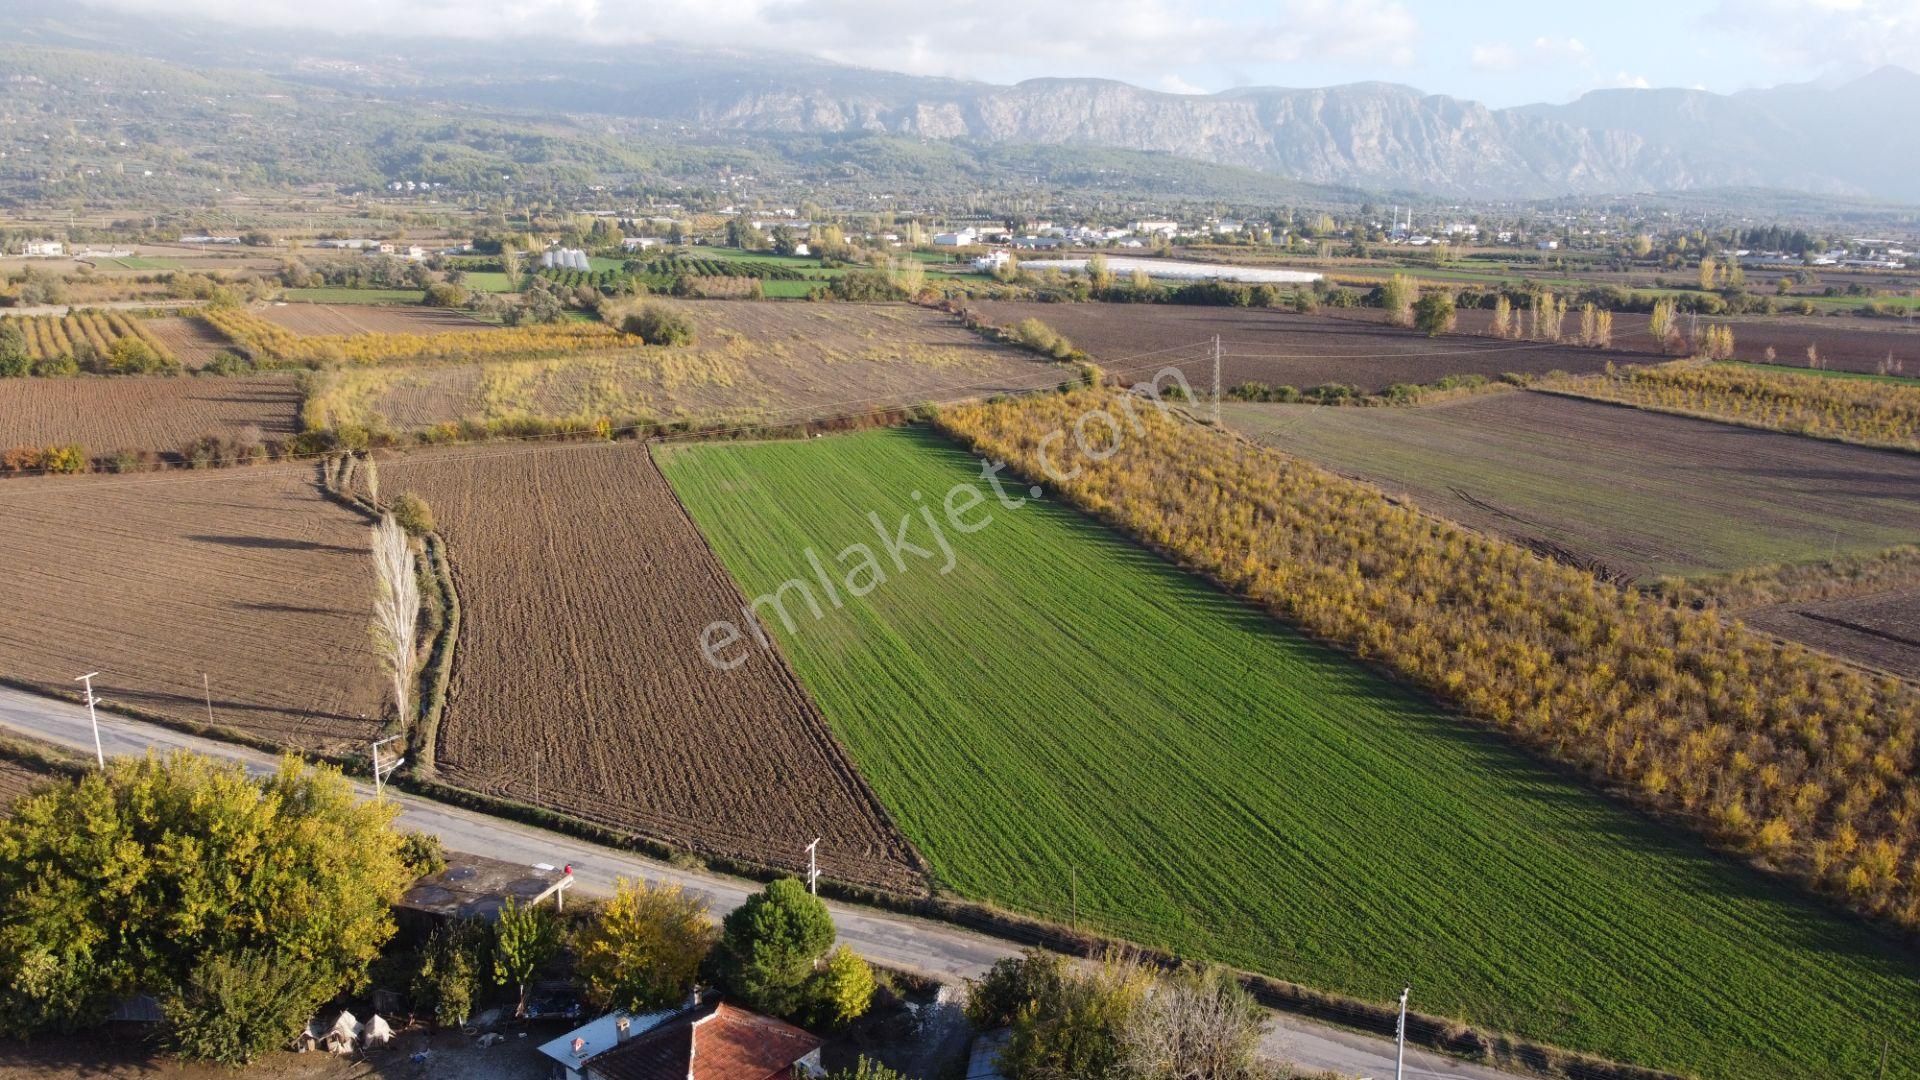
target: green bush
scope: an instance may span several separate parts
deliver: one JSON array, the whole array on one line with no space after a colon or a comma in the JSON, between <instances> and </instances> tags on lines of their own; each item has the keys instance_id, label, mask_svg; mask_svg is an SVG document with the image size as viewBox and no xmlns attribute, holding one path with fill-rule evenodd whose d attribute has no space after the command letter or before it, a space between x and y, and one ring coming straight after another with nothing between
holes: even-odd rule
<instances>
[{"instance_id":1,"label":"green bush","mask_svg":"<svg viewBox=\"0 0 1920 1080\"><path fill-rule=\"evenodd\" d=\"M627 334L638 337L648 345L663 346L678 346L692 343L695 337L694 325L686 316L662 304L648 303L624 319L620 328Z\"/></svg>"},{"instance_id":2,"label":"green bush","mask_svg":"<svg viewBox=\"0 0 1920 1080\"><path fill-rule=\"evenodd\" d=\"M865 1014L871 1006L877 987L872 970L866 961L844 944L831 953L809 981L807 1013L811 1026L823 1029L839 1029Z\"/></svg>"},{"instance_id":3,"label":"green bush","mask_svg":"<svg viewBox=\"0 0 1920 1080\"><path fill-rule=\"evenodd\" d=\"M436 523L430 506L425 499L408 491L396 497L391 504L391 512L397 523L409 534L418 537L434 531Z\"/></svg>"},{"instance_id":4,"label":"green bush","mask_svg":"<svg viewBox=\"0 0 1920 1080\"><path fill-rule=\"evenodd\" d=\"M192 970L185 984L161 1001L169 1048L182 1057L240 1067L295 1036L331 993L310 966L291 957L260 949L247 949L231 955L211 954Z\"/></svg>"},{"instance_id":5,"label":"green bush","mask_svg":"<svg viewBox=\"0 0 1920 1080\"><path fill-rule=\"evenodd\" d=\"M490 944L486 926L472 921L460 921L439 926L431 934L421 952L419 970L414 979L411 991L412 1005L416 1012L429 1012L440 1027L457 1027L471 1015L483 991L484 961Z\"/></svg>"}]
</instances>

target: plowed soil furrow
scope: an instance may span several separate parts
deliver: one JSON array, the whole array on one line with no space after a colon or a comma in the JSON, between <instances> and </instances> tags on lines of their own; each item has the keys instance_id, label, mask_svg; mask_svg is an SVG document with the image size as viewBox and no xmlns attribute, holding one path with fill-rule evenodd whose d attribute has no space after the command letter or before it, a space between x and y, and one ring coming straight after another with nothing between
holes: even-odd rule
<instances>
[{"instance_id":1,"label":"plowed soil furrow","mask_svg":"<svg viewBox=\"0 0 1920 1080\"><path fill-rule=\"evenodd\" d=\"M311 467L280 465L212 472L18 479L0 486L0 543L10 555L0 586L0 675L55 693L73 692L75 675L97 670L96 690L105 701L192 723L207 723L209 687L214 723L283 745L326 752L354 751L378 730L385 700L368 633L374 584L365 521L321 496Z\"/></svg>"},{"instance_id":2,"label":"plowed soil furrow","mask_svg":"<svg viewBox=\"0 0 1920 1080\"><path fill-rule=\"evenodd\" d=\"M700 651L700 633L714 620L742 621L743 598L709 552L640 443L505 449L485 446L396 457L382 465L382 495L413 491L429 501L446 540L464 611L453 680L439 740L438 766L450 781L691 848L796 870L805 865L804 845L819 835L823 872L867 884L910 889L919 885L917 861L831 735L816 707L776 655L755 649L745 664L726 672L708 664Z\"/></svg>"},{"instance_id":3,"label":"plowed soil furrow","mask_svg":"<svg viewBox=\"0 0 1920 1080\"><path fill-rule=\"evenodd\" d=\"M78 444L95 457L121 450L171 452L199 436L214 433L229 437L252 425L268 440L296 435L300 397L291 376L232 378L185 377L67 377L0 379L0 447Z\"/></svg>"}]
</instances>

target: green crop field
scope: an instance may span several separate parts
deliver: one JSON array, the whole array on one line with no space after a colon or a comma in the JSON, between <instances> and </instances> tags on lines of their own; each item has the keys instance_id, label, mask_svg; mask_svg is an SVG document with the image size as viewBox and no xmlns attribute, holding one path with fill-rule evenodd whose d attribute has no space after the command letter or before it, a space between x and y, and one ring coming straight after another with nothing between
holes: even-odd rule
<instances>
[{"instance_id":1,"label":"green crop field","mask_svg":"<svg viewBox=\"0 0 1920 1080\"><path fill-rule=\"evenodd\" d=\"M1897 1075L1915 1077L1920 960L1913 949L1622 807L1214 589L1074 511L1038 500L1014 511L991 502L962 519L983 527L967 536L945 531L957 554L950 573L917 507L937 514L953 484L980 481L981 463L925 429L895 429L791 443L673 445L658 452L666 473L748 597L815 576L807 552L844 574L868 544L888 580L857 576L837 607L816 582L820 620L788 589L794 629L769 616L775 635L875 789L946 886L967 896L1382 1002L1410 981L1416 1006L1588 1051L1715 1078L1873 1075L1884 1031L1895 1037ZM878 536L915 512L906 540L932 552L898 570Z\"/></svg>"},{"instance_id":2,"label":"green crop field","mask_svg":"<svg viewBox=\"0 0 1920 1080\"><path fill-rule=\"evenodd\" d=\"M283 298L290 301L303 301L334 304L359 304L374 305L419 304L424 297L421 289L386 289L339 287L314 287L310 288L288 288L283 290Z\"/></svg>"},{"instance_id":3,"label":"green crop field","mask_svg":"<svg viewBox=\"0 0 1920 1080\"><path fill-rule=\"evenodd\" d=\"M495 293L505 293L517 291L517 282L502 271L478 271L465 273L464 285L472 290Z\"/></svg>"}]
</instances>

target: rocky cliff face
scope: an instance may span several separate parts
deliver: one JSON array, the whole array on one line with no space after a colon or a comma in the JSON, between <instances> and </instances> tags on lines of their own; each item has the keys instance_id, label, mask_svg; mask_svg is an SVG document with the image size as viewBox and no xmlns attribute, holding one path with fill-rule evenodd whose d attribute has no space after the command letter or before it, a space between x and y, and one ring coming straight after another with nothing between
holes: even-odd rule
<instances>
[{"instance_id":1,"label":"rocky cliff face","mask_svg":"<svg viewBox=\"0 0 1920 1080\"><path fill-rule=\"evenodd\" d=\"M1008 87L941 82L922 95L908 77L885 77L846 93L816 73L810 83L747 91L731 97L702 96L691 117L705 124L768 132L807 133L877 132L998 143L1109 146L1258 168L1313 182L1482 196L1525 196L1737 185L1795 188L1830 194L1920 199L1920 161L1914 136L1893 130L1871 137L1850 129L1864 98L1879 115L1899 115L1902 102L1920 103L1915 76L1875 74L1872 90L1799 87L1728 97L1693 91L1609 91L1566 105L1494 110L1480 104L1379 82L1318 89L1243 89L1210 96L1171 95L1102 79L1041 79Z\"/></svg>"}]
</instances>

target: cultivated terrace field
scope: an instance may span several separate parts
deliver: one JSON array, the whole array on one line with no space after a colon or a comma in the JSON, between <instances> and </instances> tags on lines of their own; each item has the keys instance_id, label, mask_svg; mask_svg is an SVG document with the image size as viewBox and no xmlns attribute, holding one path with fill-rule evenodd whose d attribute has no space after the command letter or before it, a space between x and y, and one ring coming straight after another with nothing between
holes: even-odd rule
<instances>
[{"instance_id":1,"label":"cultivated terrace field","mask_svg":"<svg viewBox=\"0 0 1920 1080\"><path fill-rule=\"evenodd\" d=\"M1585 788L1575 779L1188 574L1061 503L1058 493L1010 510L981 479L983 463L926 430L899 429L791 443L673 446L660 452L667 473L746 592L758 596L791 579L812 582L821 618L790 588L791 627L772 616L770 626L867 776L946 885L976 898L1379 1001L1414 979L1429 1010L1600 1054L1714 1078L1870 1073L1881 1050L1864 1017L1910 1039L1920 963L1909 946ZM930 553L893 562L867 515L872 510L891 533L922 505L939 515L952 486L973 482L987 501L961 514L974 533L945 529L955 553L950 573L930 529L915 515L906 539ZM1032 403L960 409L950 422L998 444ZM1480 562L1486 546L1436 529L1457 557L1475 559L1490 590L1504 571ZM836 607L804 552L846 576ZM1337 506L1306 493L1305 511L1342 528ZM1271 528L1310 544L1317 531L1282 517ZM886 580L878 581L853 545L867 545ZM1113 491L1110 514L1126 513L1133 494ZM1173 499L1186 493L1176 474L1162 476ZM1079 408L1102 398L1042 398ZM1025 483L1008 479L1006 497L1024 497ZM1071 412L1044 409L1048 427Z\"/></svg>"},{"instance_id":2,"label":"cultivated terrace field","mask_svg":"<svg viewBox=\"0 0 1920 1080\"><path fill-rule=\"evenodd\" d=\"M698 422L782 423L1053 384L1072 374L1059 366L983 340L946 315L905 304L817 304L728 301L672 301L694 323L696 336L691 345L631 348L547 359L458 366L440 365L331 370L318 374L306 413L310 427L352 426L399 433L449 425L486 431L591 427L603 419L618 425Z\"/></svg>"},{"instance_id":3,"label":"cultivated terrace field","mask_svg":"<svg viewBox=\"0 0 1920 1080\"><path fill-rule=\"evenodd\" d=\"M382 728L382 683L367 634L375 585L365 520L322 497L310 467L279 465L213 472L21 479L0 485L0 544L10 555L0 579L0 677L44 692L71 694L78 674L100 670L95 689L110 704L193 724L207 724L209 684L214 724L272 744L323 752L355 752Z\"/></svg>"},{"instance_id":4,"label":"cultivated terrace field","mask_svg":"<svg viewBox=\"0 0 1920 1080\"><path fill-rule=\"evenodd\" d=\"M146 320L145 327L152 336L188 370L197 370L204 367L229 346L227 340L207 325L205 321L193 316L166 316Z\"/></svg>"},{"instance_id":5,"label":"cultivated terrace field","mask_svg":"<svg viewBox=\"0 0 1920 1080\"><path fill-rule=\"evenodd\" d=\"M1237 432L1415 500L1422 508L1614 578L1642 580L1873 552L1920 537L1920 458L1553 395L1515 391L1410 408L1368 409L1227 402L1221 415Z\"/></svg>"},{"instance_id":6,"label":"cultivated terrace field","mask_svg":"<svg viewBox=\"0 0 1920 1080\"><path fill-rule=\"evenodd\" d=\"M805 867L804 845L820 836L822 871L841 879L911 891L921 883L914 857L837 744L814 704L779 657L758 651L733 671L710 666L700 651L700 633L713 620L740 620L743 601L638 442L423 451L382 462L382 494L418 493L431 504L446 542L463 613L448 702L438 735L437 768L453 784L543 807L692 849L788 868Z\"/></svg>"},{"instance_id":7,"label":"cultivated terrace field","mask_svg":"<svg viewBox=\"0 0 1920 1080\"><path fill-rule=\"evenodd\" d=\"M1553 390L1627 405L1872 446L1920 450L1920 383L1830 377L1772 370L1744 364L1679 363L1626 369L1621 372L1557 381Z\"/></svg>"},{"instance_id":8,"label":"cultivated terrace field","mask_svg":"<svg viewBox=\"0 0 1920 1080\"><path fill-rule=\"evenodd\" d=\"M499 329L458 311L418 306L389 306L300 303L280 303L260 309L260 317L302 336L343 336L359 334L427 334Z\"/></svg>"},{"instance_id":9,"label":"cultivated terrace field","mask_svg":"<svg viewBox=\"0 0 1920 1080\"><path fill-rule=\"evenodd\" d=\"M25 337L29 356L36 362L55 360L73 361L79 350L89 350L97 357L109 357L115 343L124 338L131 338L146 346L164 366L175 366L178 362L161 338L152 331L144 319L118 311L85 311L64 316L5 316L7 321L18 325Z\"/></svg>"},{"instance_id":10,"label":"cultivated terrace field","mask_svg":"<svg viewBox=\"0 0 1920 1080\"><path fill-rule=\"evenodd\" d=\"M90 377L0 379L0 450L17 447L78 446L95 458L121 451L171 452L209 433L231 438L254 428L266 440L288 439L297 433L301 397L292 378L284 376L217 378L152 377Z\"/></svg>"},{"instance_id":11,"label":"cultivated terrace field","mask_svg":"<svg viewBox=\"0 0 1920 1080\"><path fill-rule=\"evenodd\" d=\"M1151 375L1158 365L1175 361L1202 394L1208 391L1212 377L1211 344L1216 334L1221 340L1223 389L1249 382L1302 390L1335 383L1373 394L1396 384L1430 384L1449 376L1594 372L1603 368L1608 358L1604 351L1561 344L1506 342L1459 336L1432 338L1416 332L1355 319L1240 308L1145 304L973 301L968 309L994 325L1007 326L1026 318L1039 318L1097 361L1133 382Z\"/></svg>"},{"instance_id":12,"label":"cultivated terrace field","mask_svg":"<svg viewBox=\"0 0 1920 1080\"><path fill-rule=\"evenodd\" d=\"M486 357L557 355L631 344L632 340L603 324L575 322L508 328L488 327L477 323L462 331L418 332L357 332L345 334L302 335L247 308L211 305L197 313L208 325L264 366L318 366L416 361L464 361Z\"/></svg>"}]
</instances>

